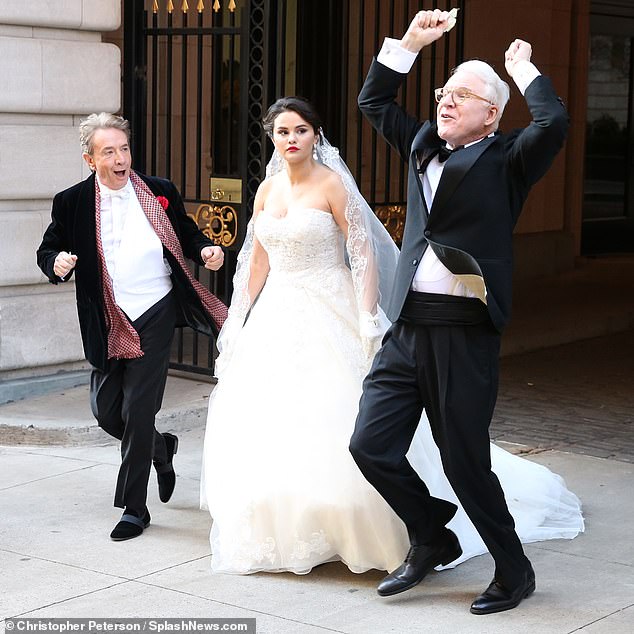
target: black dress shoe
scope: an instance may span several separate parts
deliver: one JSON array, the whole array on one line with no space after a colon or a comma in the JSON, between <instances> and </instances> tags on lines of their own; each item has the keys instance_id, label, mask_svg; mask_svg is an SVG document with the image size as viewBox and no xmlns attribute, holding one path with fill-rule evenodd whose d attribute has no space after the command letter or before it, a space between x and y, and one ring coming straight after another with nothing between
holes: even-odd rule
<instances>
[{"instance_id":1,"label":"black dress shoe","mask_svg":"<svg viewBox=\"0 0 634 634\"><path fill-rule=\"evenodd\" d=\"M417 545L412 545L404 562L401 566L387 576L379 583L377 591L380 596L390 596L412 588L422 581L425 576L435 567L439 565L447 565L462 555L462 550L455 534L450 530L445 528L439 537L427 544Z\"/></svg>"},{"instance_id":2,"label":"black dress shoe","mask_svg":"<svg viewBox=\"0 0 634 634\"><path fill-rule=\"evenodd\" d=\"M471 613L481 615L494 613L512 609L518 606L521 601L526 598L535 591L535 576L533 570L527 571L525 582L513 590L509 590L500 583L494 579L485 591L474 600L470 609Z\"/></svg>"},{"instance_id":3,"label":"black dress shoe","mask_svg":"<svg viewBox=\"0 0 634 634\"><path fill-rule=\"evenodd\" d=\"M176 477L172 463L173 456L177 453L178 445L178 437L170 433L163 433L166 445L167 460L165 464L155 466L157 472L157 476L160 500L164 503L168 502L171 497L175 487Z\"/></svg>"},{"instance_id":4,"label":"black dress shoe","mask_svg":"<svg viewBox=\"0 0 634 634\"><path fill-rule=\"evenodd\" d=\"M121 519L114 528L110 535L111 539L115 541L124 541L138 536L142 534L145 528L149 526L151 519L149 512L146 508L141 518L135 511L125 509Z\"/></svg>"}]
</instances>

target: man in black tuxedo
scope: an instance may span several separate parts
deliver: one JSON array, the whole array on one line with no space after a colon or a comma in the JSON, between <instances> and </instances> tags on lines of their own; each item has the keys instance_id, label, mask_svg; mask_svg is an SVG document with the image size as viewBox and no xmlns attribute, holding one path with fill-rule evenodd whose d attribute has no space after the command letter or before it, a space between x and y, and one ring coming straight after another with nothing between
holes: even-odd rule
<instances>
[{"instance_id":1,"label":"man in black tuxedo","mask_svg":"<svg viewBox=\"0 0 634 634\"><path fill-rule=\"evenodd\" d=\"M401 41L387 39L378 58L373 61L358 100L362 113L409 165L407 217L401 253L388 312L393 323L366 379L350 450L359 468L406 524L412 546L404 563L379 583L378 593L386 597L416 586L433 567L456 560L462 552L456 536L446 526L456 512L455 504L433 497L405 457L424 408L451 485L496 562L493 583L471 603L471 613L485 614L514 608L535 589L535 575L518 538L499 483L491 468L488 430L497 394L500 336L511 312L512 232L530 188L547 171L564 142L568 125L567 115L550 82L530 63L531 46L516 39L505 53L505 68L525 97L533 120L526 128L502 135L497 126L509 96L509 88L487 63L473 60L460 65L442 88L436 90L437 122L418 122L395 103L398 89L420 50L441 37L451 27L447 11L419 11Z\"/></svg>"},{"instance_id":2,"label":"man in black tuxedo","mask_svg":"<svg viewBox=\"0 0 634 634\"><path fill-rule=\"evenodd\" d=\"M101 428L121 441L122 461L117 481L114 504L125 511L110 536L116 542L139 536L151 521L146 502L151 463L156 467L160 501L168 502L176 485L172 459L178 448L178 437L168 433L160 434L155 428L155 416L161 406L167 375L171 343L175 326L186 324L206 334L216 333L226 317L226 307L193 277L185 261L185 256L213 271L221 267L224 257L222 249L211 242L188 216L176 187L168 180L140 175L132 170L128 122L119 116L105 113L93 114L80 123L80 132L83 156L92 172L91 177L54 196L51 221L37 253L38 264L53 285L67 281L75 271L78 315L85 355L94 368L91 377L91 406Z\"/></svg>"}]
</instances>

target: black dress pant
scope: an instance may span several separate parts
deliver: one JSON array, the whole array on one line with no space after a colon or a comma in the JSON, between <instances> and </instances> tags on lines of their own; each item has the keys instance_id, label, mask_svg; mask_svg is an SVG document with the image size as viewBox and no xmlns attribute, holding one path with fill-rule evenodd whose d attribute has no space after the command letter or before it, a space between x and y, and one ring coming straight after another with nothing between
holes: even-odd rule
<instances>
[{"instance_id":1,"label":"black dress pant","mask_svg":"<svg viewBox=\"0 0 634 634\"><path fill-rule=\"evenodd\" d=\"M164 464L167 459L165 439L155 428L155 416L161 407L167 376L170 352L176 320L176 309L173 293L169 293L132 323L140 338L143 356L135 359L110 359L106 373L94 368L91 378L91 407L100 427L112 436L120 440L122 461L115 490L114 506L134 510L142 514L146 506L147 488L152 460L157 465Z\"/></svg>"},{"instance_id":2,"label":"black dress pant","mask_svg":"<svg viewBox=\"0 0 634 634\"><path fill-rule=\"evenodd\" d=\"M491 469L488 431L497 395L500 336L488 322L475 325L419 325L398 321L389 331L364 383L359 412L350 447L353 456L363 474L385 499L420 542L431 541L456 512L456 506L433 496L405 457L424 409L427 414L434 439L439 448L445 473L463 507L495 560L497 580L512 588L522 583L530 565L514 529L514 521L508 510L499 481Z\"/></svg>"}]
</instances>

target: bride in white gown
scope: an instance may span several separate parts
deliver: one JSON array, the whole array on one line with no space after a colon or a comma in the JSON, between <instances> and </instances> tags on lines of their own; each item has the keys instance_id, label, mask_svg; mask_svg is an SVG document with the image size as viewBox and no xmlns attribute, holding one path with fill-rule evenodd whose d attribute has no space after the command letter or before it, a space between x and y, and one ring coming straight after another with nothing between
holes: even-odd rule
<instances>
[{"instance_id":1,"label":"bride in white gown","mask_svg":"<svg viewBox=\"0 0 634 634\"><path fill-rule=\"evenodd\" d=\"M381 309L381 288L388 284L396 263L397 249L359 193L337 150L324 141L313 106L297 98L284 98L271 107L264 123L277 148L255 200L255 211L239 260L229 317L220 336L216 371L219 381L210 398L203 459L200 507L208 509L213 519L211 533L212 571L243 574L261 571L307 573L316 565L340 559L356 574L373 569L392 571L402 563L410 545L404 524L358 470L348 450L364 376L387 325ZM521 542L575 537L584 527L579 501L560 477L544 467L511 454L491 444L492 466L500 481ZM464 554L449 567L487 550L458 501L443 472L441 459L424 416L407 455L433 496L451 500L460 509L448 526L458 536Z\"/></svg>"}]
</instances>

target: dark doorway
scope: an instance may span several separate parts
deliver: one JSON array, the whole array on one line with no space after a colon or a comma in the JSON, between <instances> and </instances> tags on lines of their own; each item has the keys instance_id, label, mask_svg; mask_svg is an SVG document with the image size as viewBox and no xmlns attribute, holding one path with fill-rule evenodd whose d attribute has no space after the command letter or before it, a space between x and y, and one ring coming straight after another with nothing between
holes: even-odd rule
<instances>
[{"instance_id":1,"label":"dark doorway","mask_svg":"<svg viewBox=\"0 0 634 634\"><path fill-rule=\"evenodd\" d=\"M597 2L592 2L589 69L582 239L582 254L634 252L634 10L631 2Z\"/></svg>"}]
</instances>

